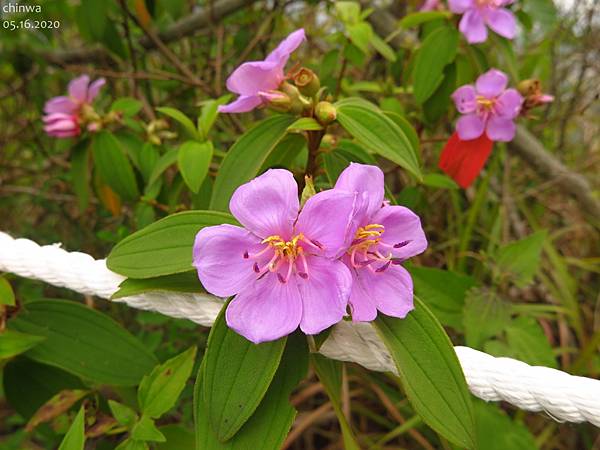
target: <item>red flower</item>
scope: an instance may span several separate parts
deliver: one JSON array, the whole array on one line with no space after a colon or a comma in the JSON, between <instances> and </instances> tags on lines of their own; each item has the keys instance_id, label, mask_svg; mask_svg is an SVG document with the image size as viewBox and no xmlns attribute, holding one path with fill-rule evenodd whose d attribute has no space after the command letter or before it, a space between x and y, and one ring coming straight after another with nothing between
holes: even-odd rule
<instances>
[{"instance_id":1,"label":"red flower","mask_svg":"<svg viewBox=\"0 0 600 450\"><path fill-rule=\"evenodd\" d=\"M446 144L440 156L439 167L459 184L463 188L467 188L475 179L481 171L491 152L493 145L493 141L488 138L485 133L476 139L468 140L461 140L455 131Z\"/></svg>"}]
</instances>

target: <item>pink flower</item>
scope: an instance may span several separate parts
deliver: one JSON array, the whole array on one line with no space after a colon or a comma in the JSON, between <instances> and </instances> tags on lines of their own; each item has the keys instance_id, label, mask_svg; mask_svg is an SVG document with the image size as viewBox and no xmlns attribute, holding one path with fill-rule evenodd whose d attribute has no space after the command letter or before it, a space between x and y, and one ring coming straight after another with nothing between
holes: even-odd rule
<instances>
[{"instance_id":1,"label":"pink flower","mask_svg":"<svg viewBox=\"0 0 600 450\"><path fill-rule=\"evenodd\" d=\"M90 105L98 93L100 89L105 83L105 79L101 78L91 83L88 75L83 75L72 80L68 86L68 96L63 96L55 97L46 102L44 109L45 116L43 118L44 124L44 129L49 135L60 138L77 136L80 132L80 125L82 122L81 112L84 105Z\"/></svg>"},{"instance_id":2,"label":"pink flower","mask_svg":"<svg viewBox=\"0 0 600 450\"><path fill-rule=\"evenodd\" d=\"M440 1L441 0L425 0L419 10L420 12L433 11L443 9L443 7Z\"/></svg>"},{"instance_id":3,"label":"pink flower","mask_svg":"<svg viewBox=\"0 0 600 450\"><path fill-rule=\"evenodd\" d=\"M514 89L506 89L508 78L504 73L495 69L491 69L478 78L475 85L466 85L459 88L452 94L457 110L464 115L459 119L456 125L456 130L461 140L470 140L478 138L485 132L488 138L494 141L511 141L514 137L516 128L514 120L519 114L524 98Z\"/></svg>"},{"instance_id":4,"label":"pink flower","mask_svg":"<svg viewBox=\"0 0 600 450\"><path fill-rule=\"evenodd\" d=\"M515 0L448 0L449 7L452 12L459 14L464 14L460 21L459 28L466 38L469 43L478 43L485 42L488 34L486 26L490 28L498 34L508 39L513 39L516 34L516 19L512 12L504 7L512 3Z\"/></svg>"},{"instance_id":5,"label":"pink flower","mask_svg":"<svg viewBox=\"0 0 600 450\"><path fill-rule=\"evenodd\" d=\"M285 79L284 68L292 52L294 52L305 39L304 28L295 31L282 41L277 48L268 55L264 61L252 61L244 63L235 70L227 79L227 90L240 95L236 100L226 105L219 106L219 112L230 113L237 113L248 112L261 105L268 103L270 96L270 91L276 90Z\"/></svg>"},{"instance_id":6,"label":"pink flower","mask_svg":"<svg viewBox=\"0 0 600 450\"><path fill-rule=\"evenodd\" d=\"M375 319L378 311L389 316L404 318L413 307L413 285L411 276L400 264L407 259L423 252L427 247L427 241L421 226L419 217L408 208L401 206L391 206L384 202L384 174L378 167L353 163L340 174L334 190L338 191L356 193L360 205L354 219L356 232L350 245L342 260L351 271L353 282L349 300L353 321L371 321Z\"/></svg>"},{"instance_id":7,"label":"pink flower","mask_svg":"<svg viewBox=\"0 0 600 450\"><path fill-rule=\"evenodd\" d=\"M207 291L222 297L236 296L227 307L226 320L228 326L254 343L275 340L292 332L299 326L305 334L316 334L341 320L345 314L352 281L349 269L338 259L348 246L352 233L351 227L356 198L356 194L334 190L325 191L312 196L299 214L298 187L291 173L282 169L272 169L238 188L230 200L230 211L243 226L223 225L204 228L197 234L194 245L193 262L200 280Z\"/></svg>"}]
</instances>

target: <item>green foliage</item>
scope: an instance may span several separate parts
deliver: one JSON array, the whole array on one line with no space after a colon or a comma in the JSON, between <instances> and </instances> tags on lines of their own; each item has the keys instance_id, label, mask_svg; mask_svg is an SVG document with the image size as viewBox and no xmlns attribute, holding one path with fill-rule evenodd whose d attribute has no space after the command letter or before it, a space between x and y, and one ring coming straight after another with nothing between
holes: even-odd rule
<instances>
[{"instance_id":1,"label":"green foliage","mask_svg":"<svg viewBox=\"0 0 600 450\"><path fill-rule=\"evenodd\" d=\"M84 430L84 426L85 410L83 406L82 406L76 416L72 424L60 445L58 450L84 450L85 441Z\"/></svg>"},{"instance_id":2,"label":"green foliage","mask_svg":"<svg viewBox=\"0 0 600 450\"><path fill-rule=\"evenodd\" d=\"M199 190L208 172L209 167L213 154L213 147L211 142L206 142L200 143L192 141L187 141L179 148L178 155L178 166L184 180L192 192L197 193Z\"/></svg>"},{"instance_id":3,"label":"green foliage","mask_svg":"<svg viewBox=\"0 0 600 450\"><path fill-rule=\"evenodd\" d=\"M0 361L15 356L28 350L44 340L45 336L37 336L12 330L5 330L0 333Z\"/></svg>"},{"instance_id":4,"label":"green foliage","mask_svg":"<svg viewBox=\"0 0 600 450\"><path fill-rule=\"evenodd\" d=\"M467 448L474 448L476 440L472 402L460 364L448 337L437 320L421 301L415 298L415 309L403 320L380 315L373 324L389 350L399 373L403 388L416 411L428 425L450 441Z\"/></svg>"},{"instance_id":5,"label":"green foliage","mask_svg":"<svg viewBox=\"0 0 600 450\"><path fill-rule=\"evenodd\" d=\"M201 395L207 409L206 413L212 429L219 441L227 441L235 435L254 412L265 395L279 365L287 338L255 345L226 326L224 308L212 327L210 334L203 367Z\"/></svg>"},{"instance_id":6,"label":"green foliage","mask_svg":"<svg viewBox=\"0 0 600 450\"><path fill-rule=\"evenodd\" d=\"M530 283L539 267L541 254L547 233L543 230L518 241L510 243L500 248L497 255L497 266L501 274L505 274L511 277L518 286L524 286Z\"/></svg>"},{"instance_id":7,"label":"green foliage","mask_svg":"<svg viewBox=\"0 0 600 450\"><path fill-rule=\"evenodd\" d=\"M156 362L156 358L145 346L108 316L74 302L59 300L44 300L28 303L26 311L10 322L11 327L18 331L44 337L46 338L27 352L27 356L33 360L58 367L83 378L96 382L122 386L136 385L146 373L150 371Z\"/></svg>"}]
</instances>

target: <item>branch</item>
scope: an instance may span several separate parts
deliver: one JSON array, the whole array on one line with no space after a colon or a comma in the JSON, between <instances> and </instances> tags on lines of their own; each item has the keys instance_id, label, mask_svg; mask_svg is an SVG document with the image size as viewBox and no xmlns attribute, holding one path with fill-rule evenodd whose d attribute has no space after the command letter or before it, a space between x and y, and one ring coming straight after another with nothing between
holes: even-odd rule
<instances>
[{"instance_id":1,"label":"branch","mask_svg":"<svg viewBox=\"0 0 600 450\"><path fill-rule=\"evenodd\" d=\"M600 201L593 196L593 189L588 180L582 175L572 171L546 150L536 137L523 126L519 125L514 139L508 145L510 150L518 155L523 159L544 179L552 180L571 196L580 204L581 208L598 221L600 221Z\"/></svg>"},{"instance_id":2,"label":"branch","mask_svg":"<svg viewBox=\"0 0 600 450\"><path fill-rule=\"evenodd\" d=\"M171 42L193 34L199 31L212 22L218 21L224 17L238 10L255 2L257 0L221 0L213 3L211 1L208 6L178 21L165 30L157 34L160 39L163 43ZM49 62L58 65L87 63L88 62L96 62L109 61L113 59L111 55L103 47L94 47L92 48L83 48L71 50L62 50L41 52L39 55ZM156 48L156 42L145 36L138 40L138 44L148 50Z\"/></svg>"}]
</instances>

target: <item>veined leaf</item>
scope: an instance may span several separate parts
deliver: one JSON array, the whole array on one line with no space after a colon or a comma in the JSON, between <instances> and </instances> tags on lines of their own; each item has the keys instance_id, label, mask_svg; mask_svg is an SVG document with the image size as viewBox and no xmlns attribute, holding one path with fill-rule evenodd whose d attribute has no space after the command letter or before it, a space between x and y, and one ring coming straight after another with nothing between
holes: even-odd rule
<instances>
[{"instance_id":1,"label":"veined leaf","mask_svg":"<svg viewBox=\"0 0 600 450\"><path fill-rule=\"evenodd\" d=\"M437 29L428 35L417 54L413 74L413 93L417 103L422 104L432 95L442 81L444 67L453 61L456 55L459 39L458 31L454 27L445 26Z\"/></svg>"},{"instance_id":2,"label":"veined leaf","mask_svg":"<svg viewBox=\"0 0 600 450\"><path fill-rule=\"evenodd\" d=\"M0 305L15 306L15 296L12 287L8 281L5 277L0 276Z\"/></svg>"},{"instance_id":3,"label":"veined leaf","mask_svg":"<svg viewBox=\"0 0 600 450\"><path fill-rule=\"evenodd\" d=\"M177 162L178 158L179 149L172 149L161 155L155 164L151 172L150 176L148 180L148 186L152 185L164 172L167 168Z\"/></svg>"},{"instance_id":4,"label":"veined leaf","mask_svg":"<svg viewBox=\"0 0 600 450\"><path fill-rule=\"evenodd\" d=\"M289 131L316 131L324 129L314 118L308 117L302 117L293 122L288 128Z\"/></svg>"},{"instance_id":5,"label":"veined leaf","mask_svg":"<svg viewBox=\"0 0 600 450\"><path fill-rule=\"evenodd\" d=\"M116 299L141 294L146 292L159 291L188 292L204 292L203 288L198 278L197 271L194 270L185 272L162 276L151 278L142 279L128 278L119 285L119 290L111 296L111 299Z\"/></svg>"},{"instance_id":6,"label":"veined leaf","mask_svg":"<svg viewBox=\"0 0 600 450\"><path fill-rule=\"evenodd\" d=\"M202 142L186 141L180 148L178 154L178 167L185 182L192 192L197 193L208 172L209 167L213 154L213 144L209 141Z\"/></svg>"},{"instance_id":7,"label":"veined leaf","mask_svg":"<svg viewBox=\"0 0 600 450\"><path fill-rule=\"evenodd\" d=\"M228 151L222 162L216 178L210 205L210 209L222 211L228 211L229 201L236 188L255 177L265 161L277 144L286 134L288 128L296 119L290 115L275 115L260 122L241 136Z\"/></svg>"},{"instance_id":8,"label":"veined leaf","mask_svg":"<svg viewBox=\"0 0 600 450\"><path fill-rule=\"evenodd\" d=\"M192 120L187 117L184 113L174 108L170 107L160 107L155 109L163 114L164 114L175 120L182 125L191 138L195 140L201 141L202 137L196 128Z\"/></svg>"},{"instance_id":9,"label":"veined leaf","mask_svg":"<svg viewBox=\"0 0 600 450\"><path fill-rule=\"evenodd\" d=\"M109 131L101 131L93 137L92 147L96 169L100 172L102 179L124 199L129 200L135 200L139 195L139 193L133 169L118 140Z\"/></svg>"},{"instance_id":10,"label":"veined leaf","mask_svg":"<svg viewBox=\"0 0 600 450\"><path fill-rule=\"evenodd\" d=\"M109 269L128 277L135 278L149 278L189 271L192 267L192 250L195 237L198 231L207 226L219 225L224 223L237 224L234 218L226 213L211 211L188 211L168 216L127 237L117 244L110 253L107 259L107 265Z\"/></svg>"},{"instance_id":11,"label":"veined leaf","mask_svg":"<svg viewBox=\"0 0 600 450\"><path fill-rule=\"evenodd\" d=\"M206 405L206 411L211 427L219 441L224 442L233 437L256 410L267 390L279 365L287 338L259 344L254 344L230 329L225 322L225 306L211 329L204 359L204 379L202 385L202 397Z\"/></svg>"},{"instance_id":12,"label":"veined leaf","mask_svg":"<svg viewBox=\"0 0 600 450\"><path fill-rule=\"evenodd\" d=\"M369 150L384 157L406 169L418 179L422 177L416 152L405 134L400 127L378 109L364 101L359 102L344 100L337 103L337 120L347 131Z\"/></svg>"},{"instance_id":13,"label":"veined leaf","mask_svg":"<svg viewBox=\"0 0 600 450\"><path fill-rule=\"evenodd\" d=\"M37 336L8 329L0 332L0 360L10 358L26 351L33 347L44 340L45 336Z\"/></svg>"},{"instance_id":14,"label":"veined leaf","mask_svg":"<svg viewBox=\"0 0 600 450\"><path fill-rule=\"evenodd\" d=\"M10 326L19 331L47 337L27 352L27 357L37 361L58 367L86 379L99 383L120 386L130 386L137 385L143 376L152 370L157 362L155 357L144 345L108 316L73 301L55 300L43 300L28 303L26 309L10 322Z\"/></svg>"},{"instance_id":15,"label":"veined leaf","mask_svg":"<svg viewBox=\"0 0 600 450\"><path fill-rule=\"evenodd\" d=\"M58 450L83 450L85 442L84 430L84 426L85 410L83 405L80 409L63 440L60 445Z\"/></svg>"},{"instance_id":16,"label":"veined leaf","mask_svg":"<svg viewBox=\"0 0 600 450\"><path fill-rule=\"evenodd\" d=\"M427 424L447 439L458 445L471 449L475 447L475 429L472 402L461 367L450 340L437 320L424 304L415 296L415 309L409 313L405 319L400 319L379 315L374 324L379 334L389 350L399 373L401 381L408 398L415 410Z\"/></svg>"}]
</instances>

